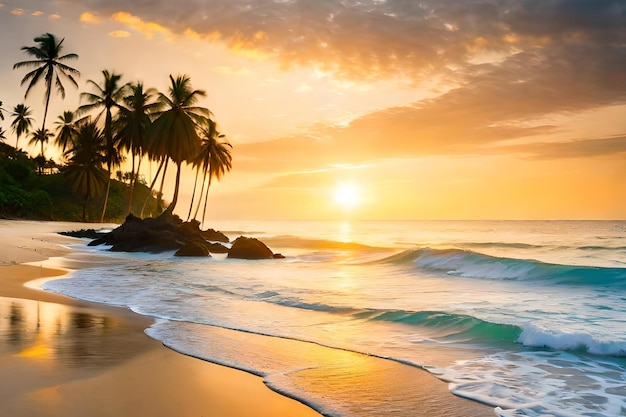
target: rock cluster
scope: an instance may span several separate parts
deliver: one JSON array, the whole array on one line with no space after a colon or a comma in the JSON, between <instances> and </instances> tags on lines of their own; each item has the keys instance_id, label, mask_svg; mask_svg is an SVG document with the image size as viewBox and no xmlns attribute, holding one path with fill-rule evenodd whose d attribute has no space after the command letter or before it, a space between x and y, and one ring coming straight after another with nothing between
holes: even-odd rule
<instances>
[{"instance_id":1,"label":"rock cluster","mask_svg":"<svg viewBox=\"0 0 626 417\"><path fill-rule=\"evenodd\" d=\"M262 242L257 239L240 236L234 241L230 249L221 243L229 243L229 238L221 232L210 229L204 231L200 230L198 221L184 222L174 215L163 215L157 218L140 219L130 214L126 219L124 223L110 232L102 233L92 229L63 233L63 234L76 237L87 237L93 239L88 246L111 245L110 250L120 252L140 252L159 253L169 251L176 251L174 256L211 256L210 253L228 253L227 258L252 259L261 259L284 258L279 254L275 254Z\"/></svg>"}]
</instances>

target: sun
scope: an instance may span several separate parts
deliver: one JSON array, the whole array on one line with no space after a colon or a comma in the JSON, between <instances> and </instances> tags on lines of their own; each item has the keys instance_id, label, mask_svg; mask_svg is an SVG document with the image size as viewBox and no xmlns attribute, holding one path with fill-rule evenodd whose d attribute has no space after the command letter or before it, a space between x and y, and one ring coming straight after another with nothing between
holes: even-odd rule
<instances>
[{"instance_id":1,"label":"sun","mask_svg":"<svg viewBox=\"0 0 626 417\"><path fill-rule=\"evenodd\" d=\"M355 208L361 205L362 201L362 195L360 187L356 184L352 182L342 182L337 184L334 190L334 199L336 204L343 209L350 210Z\"/></svg>"}]
</instances>

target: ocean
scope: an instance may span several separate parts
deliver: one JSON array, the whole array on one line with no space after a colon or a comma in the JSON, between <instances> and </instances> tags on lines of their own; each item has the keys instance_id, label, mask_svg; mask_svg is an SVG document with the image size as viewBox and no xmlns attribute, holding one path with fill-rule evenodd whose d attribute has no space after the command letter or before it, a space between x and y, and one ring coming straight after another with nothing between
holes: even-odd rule
<instances>
[{"instance_id":1,"label":"ocean","mask_svg":"<svg viewBox=\"0 0 626 417\"><path fill-rule=\"evenodd\" d=\"M425 370L447 383L452 394L490 405L498 416L626 416L626 221L389 221L385 222L221 221L211 225L233 239L241 235L259 238L286 259L255 261L227 259L222 254L209 258L176 258L171 254L108 253L107 248L76 245L73 262L88 261L91 267L78 270L61 279L45 282L44 289L82 299L126 307L157 320L145 333L179 352L260 375L272 389L308 404L325 415L347 417L413 416L419 403L410 377L401 377L397 369Z\"/></svg>"}]
</instances>

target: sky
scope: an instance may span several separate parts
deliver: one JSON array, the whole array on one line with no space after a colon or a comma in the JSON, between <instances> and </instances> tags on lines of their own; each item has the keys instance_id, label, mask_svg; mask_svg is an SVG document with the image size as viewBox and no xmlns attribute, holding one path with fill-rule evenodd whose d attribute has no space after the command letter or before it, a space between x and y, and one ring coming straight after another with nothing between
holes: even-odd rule
<instances>
[{"instance_id":1,"label":"sky","mask_svg":"<svg viewBox=\"0 0 626 417\"><path fill-rule=\"evenodd\" d=\"M401 0L125 0L0 0L0 99L8 110L20 102L31 106L37 124L43 119L43 88L34 89L26 101L20 81L26 72L12 69L14 63L27 59L20 47L34 45L33 38L48 31L64 39L64 52L80 55L71 65L81 71L78 90L66 83L67 97L53 96L48 118L50 124L63 111L78 108L80 92L88 91L87 80L100 81L104 69L123 74L123 81L140 81L165 92L169 75L189 74L193 87L208 92L200 104L212 110L220 129L233 146L233 170L211 188L207 217L218 219L360 219L373 220L444 219L626 219L626 0ZM192 170L186 170L177 213L186 218L193 182ZM0 124L9 132L7 142L14 144L9 118ZM146 163L142 174L150 178L150 166ZM51 144L46 151L51 156L56 152Z\"/></svg>"}]
</instances>

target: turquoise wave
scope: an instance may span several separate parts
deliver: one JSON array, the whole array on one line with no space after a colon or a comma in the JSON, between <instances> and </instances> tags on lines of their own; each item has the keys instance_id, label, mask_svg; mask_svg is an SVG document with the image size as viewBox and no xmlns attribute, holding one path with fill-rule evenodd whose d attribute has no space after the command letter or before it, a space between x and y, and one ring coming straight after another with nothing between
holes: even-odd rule
<instances>
[{"instance_id":1,"label":"turquoise wave","mask_svg":"<svg viewBox=\"0 0 626 417\"><path fill-rule=\"evenodd\" d=\"M383 263L394 264L411 264L424 271L438 272L453 276L469 278L504 280L529 280L560 285L586 285L597 286L626 287L626 268L564 265L546 263L530 259L501 258L470 251L458 249L441 249L422 248L418 249L407 250L379 261Z\"/></svg>"},{"instance_id":2,"label":"turquoise wave","mask_svg":"<svg viewBox=\"0 0 626 417\"><path fill-rule=\"evenodd\" d=\"M355 315L355 317L372 321L380 321L398 323L419 327L424 332L440 341L489 344L498 344L503 342L515 343L522 333L523 329L514 325L489 322L469 315L451 313L440 311L422 311L418 312L400 311L384 311L368 310Z\"/></svg>"}]
</instances>

